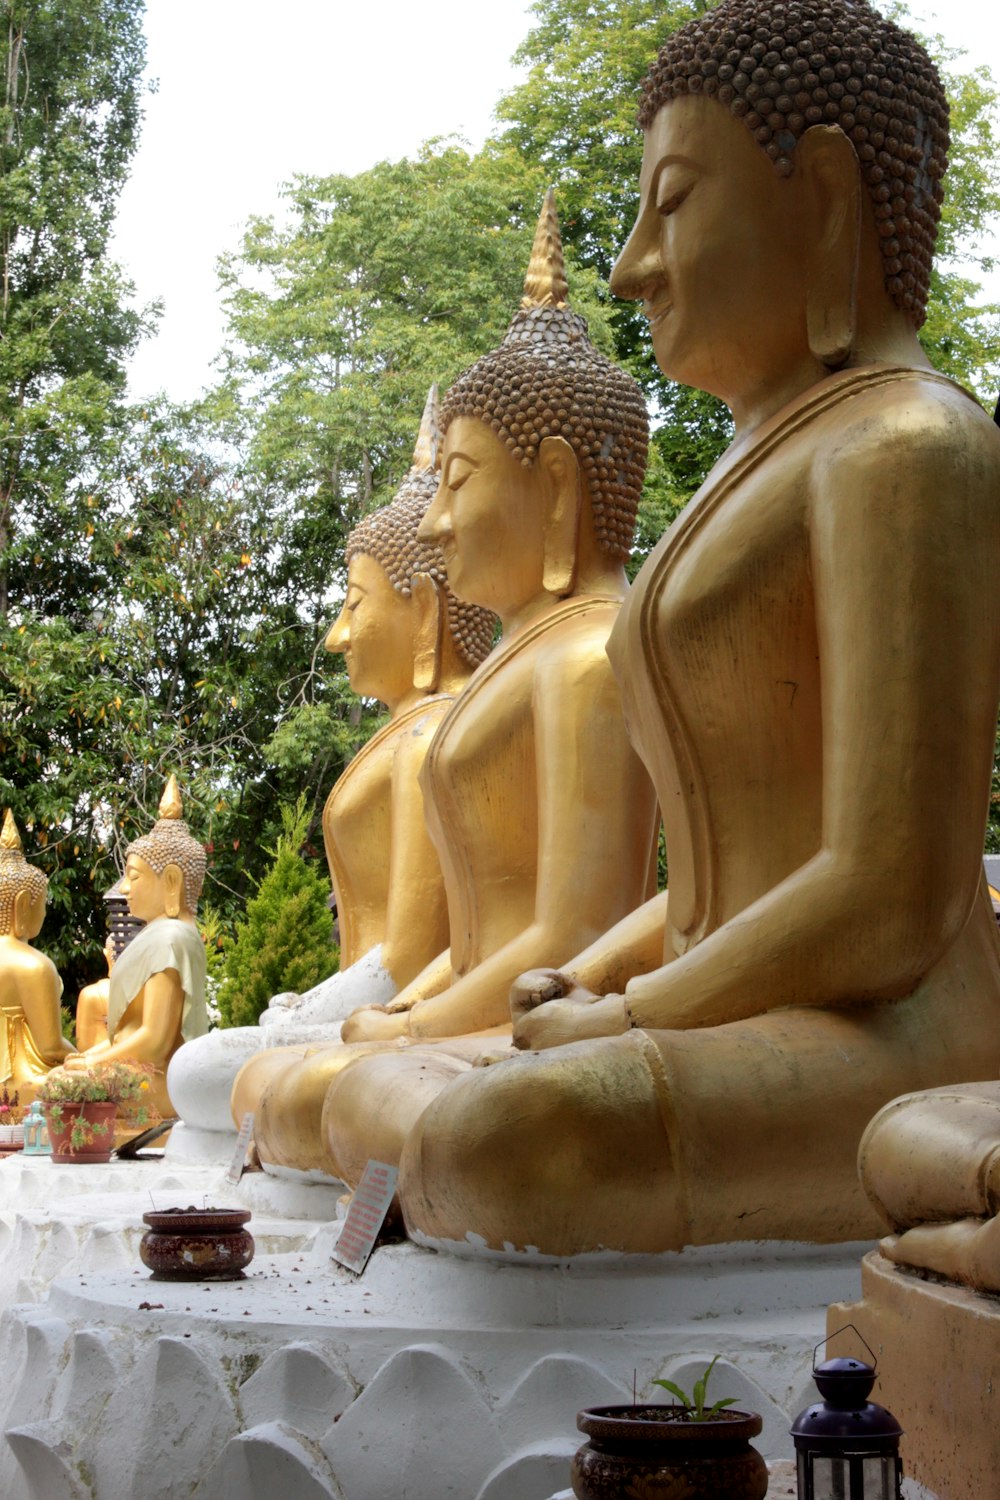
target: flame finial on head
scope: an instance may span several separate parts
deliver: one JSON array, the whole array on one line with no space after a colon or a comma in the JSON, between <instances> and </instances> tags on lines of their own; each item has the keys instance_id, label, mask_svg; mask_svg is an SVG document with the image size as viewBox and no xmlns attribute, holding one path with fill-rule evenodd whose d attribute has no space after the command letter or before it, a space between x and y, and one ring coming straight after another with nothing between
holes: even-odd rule
<instances>
[{"instance_id":1,"label":"flame finial on head","mask_svg":"<svg viewBox=\"0 0 1000 1500\"><path fill-rule=\"evenodd\" d=\"M18 851L23 849L21 837L11 810L7 808L2 829L0 833L0 849Z\"/></svg>"},{"instance_id":2,"label":"flame finial on head","mask_svg":"<svg viewBox=\"0 0 1000 1500\"><path fill-rule=\"evenodd\" d=\"M550 306L560 308L565 307L568 295L568 286L559 224L555 204L554 188L547 190L537 225L525 280L521 308Z\"/></svg>"},{"instance_id":3,"label":"flame finial on head","mask_svg":"<svg viewBox=\"0 0 1000 1500\"><path fill-rule=\"evenodd\" d=\"M436 468L441 445L440 410L437 384L433 383L428 393L412 458L412 468L422 470L432 470Z\"/></svg>"},{"instance_id":4,"label":"flame finial on head","mask_svg":"<svg viewBox=\"0 0 1000 1500\"><path fill-rule=\"evenodd\" d=\"M176 777L172 772L168 779L158 807L158 814L160 819L176 820L182 818L183 806Z\"/></svg>"}]
</instances>

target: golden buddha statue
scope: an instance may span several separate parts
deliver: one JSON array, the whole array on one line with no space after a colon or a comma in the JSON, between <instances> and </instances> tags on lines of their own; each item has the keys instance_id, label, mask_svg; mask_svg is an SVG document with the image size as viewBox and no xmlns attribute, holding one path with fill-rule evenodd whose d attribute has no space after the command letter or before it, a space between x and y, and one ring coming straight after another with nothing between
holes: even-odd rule
<instances>
[{"instance_id":1,"label":"golden buddha statue","mask_svg":"<svg viewBox=\"0 0 1000 1500\"><path fill-rule=\"evenodd\" d=\"M1000 1069L1000 950L981 863L1000 678L1000 606L993 577L1000 534L1000 433L972 398L930 368L917 339L926 301L947 149L947 106L934 66L916 41L861 0L724 0L671 36L649 74L640 119L646 135L637 223L612 275L616 294L642 301L662 371L724 398L735 416L736 439L640 573L609 643L631 733L657 788L666 828L670 895L606 934L560 972L526 975L513 994L516 1043L530 1053L456 1078L422 1112L403 1153L399 1194L410 1233L431 1244L567 1255L599 1249L650 1252L749 1238L834 1242L876 1234L879 1223L856 1179L857 1145L874 1110L905 1089L947 1085Z\"/></svg>"},{"instance_id":2,"label":"golden buddha statue","mask_svg":"<svg viewBox=\"0 0 1000 1500\"><path fill-rule=\"evenodd\" d=\"M32 1102L34 1085L75 1050L61 1034L61 1010L62 982L52 962L32 946L44 923L48 882L43 872L25 860L21 839L11 811L7 809L0 838L0 1083L16 1088L23 1103Z\"/></svg>"},{"instance_id":3,"label":"golden buddha statue","mask_svg":"<svg viewBox=\"0 0 1000 1500\"><path fill-rule=\"evenodd\" d=\"M341 969L306 997L278 997L260 1019L267 1035L251 1027L215 1033L181 1055L170 1074L182 1096L180 1107L185 1123L217 1128L229 1117L230 1094L239 1063L253 1057L242 1073L234 1110L255 1110L260 1094L276 1075L324 1041L336 1042L342 1019L367 1001L390 999L448 947L448 917L441 867L427 830L419 775L436 731L450 705L491 650L496 621L490 611L459 600L448 587L443 555L436 542L418 539L418 530L437 488L435 469L441 437L437 387L428 396L410 471L390 504L365 516L347 539L348 587L343 607L326 640L327 650L344 654L353 690L386 703L390 719L355 756L329 794L323 814L324 839L340 923ZM274 1046L284 1036L297 1045Z\"/></svg>"},{"instance_id":4,"label":"golden buddha statue","mask_svg":"<svg viewBox=\"0 0 1000 1500\"><path fill-rule=\"evenodd\" d=\"M501 346L463 373L443 399L441 481L419 534L442 547L453 592L496 612L502 624L502 640L449 711L435 736L420 776L427 821L444 873L451 947L384 1008L364 1008L345 1021L342 1038L361 1046L317 1052L272 1081L259 1100L248 1100L242 1074L234 1091L234 1116L256 1104L256 1142L264 1166L317 1171L352 1181L370 1154L391 1161L428 1092L465 1069L483 1044L454 1040L509 1026L508 993L516 974L551 953L569 956L639 904L654 889L656 813L652 786L629 744L605 646L626 589L623 565L630 548L646 453L647 418L638 386L590 345L585 321L569 308L557 218L549 193L537 229L522 303ZM435 1051L401 1045L450 1038Z\"/></svg>"},{"instance_id":5,"label":"golden buddha statue","mask_svg":"<svg viewBox=\"0 0 1000 1500\"><path fill-rule=\"evenodd\" d=\"M393 994L409 983L448 945L447 909L438 858L427 832L418 777L436 729L453 700L492 648L496 618L487 610L459 601L448 587L443 556L436 543L419 540L417 532L437 488L435 469L441 438L437 386L428 395L410 470L391 503L363 518L346 540L348 576L345 602L325 641L327 651L344 654L352 689L386 704L390 719L359 752L331 790L323 812L323 834L340 926L341 973L326 985L338 990L352 966L373 952ZM298 1019L328 1019L294 1003L281 1009ZM373 987L370 972L360 983Z\"/></svg>"},{"instance_id":6,"label":"golden buddha statue","mask_svg":"<svg viewBox=\"0 0 1000 1500\"><path fill-rule=\"evenodd\" d=\"M954 1085L906 1095L885 1106L870 1123L861 1143L858 1165L863 1185L881 1217L894 1231L879 1246L887 1259L985 1291L1000 1291L1000 1082L994 1081Z\"/></svg>"},{"instance_id":7,"label":"golden buddha statue","mask_svg":"<svg viewBox=\"0 0 1000 1500\"><path fill-rule=\"evenodd\" d=\"M113 964L109 980L108 1037L67 1060L67 1068L87 1067L96 1062L130 1060L149 1064L159 1071L150 1088L150 1104L165 1117L174 1114L164 1078L167 1065L184 1040L202 1035L208 1028L205 994L206 964L204 946L196 925L195 914L205 874L206 858L203 846L191 836L182 817L182 804L175 777L171 774L159 806L159 818L151 831L128 846L121 892L127 899L131 914L147 924Z\"/></svg>"},{"instance_id":8,"label":"golden buddha statue","mask_svg":"<svg viewBox=\"0 0 1000 1500\"><path fill-rule=\"evenodd\" d=\"M76 1014L76 1035L80 1048L85 1051L108 1038L108 1015L110 999L110 973L115 958L109 941L105 946L105 956L109 969L109 974L96 980L81 988L78 992Z\"/></svg>"}]
</instances>

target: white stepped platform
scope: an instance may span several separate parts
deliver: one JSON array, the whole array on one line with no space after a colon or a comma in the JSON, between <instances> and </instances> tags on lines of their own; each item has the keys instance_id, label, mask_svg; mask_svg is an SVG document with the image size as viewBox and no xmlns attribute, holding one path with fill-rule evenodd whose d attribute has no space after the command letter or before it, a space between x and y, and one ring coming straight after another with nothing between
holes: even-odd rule
<instances>
[{"instance_id":1,"label":"white stepped platform","mask_svg":"<svg viewBox=\"0 0 1000 1500\"><path fill-rule=\"evenodd\" d=\"M77 1271L94 1276L140 1267L138 1246L145 1228L141 1215L152 1208L193 1205L249 1208L253 1214L252 1229L259 1254L295 1252L310 1244L322 1224L335 1217L340 1187L315 1188L276 1182L259 1173L246 1176L237 1187L227 1183L221 1168L189 1167L151 1159L84 1166L55 1166L50 1158L14 1155L0 1163L0 1310L18 1303L40 1301L55 1277Z\"/></svg>"},{"instance_id":2,"label":"white stepped platform","mask_svg":"<svg viewBox=\"0 0 1000 1500\"><path fill-rule=\"evenodd\" d=\"M861 1246L732 1245L657 1257L527 1266L451 1258L407 1243L381 1248L358 1279L329 1259L340 1224L327 1221L333 1188L294 1188L300 1195L320 1194L324 1207L291 1220L268 1219L275 1187L255 1176L232 1193L263 1198L251 1226L261 1250L242 1282L181 1285L151 1281L124 1253L130 1237L112 1218L93 1219L91 1266L55 1280L43 1301L10 1307L0 1323L0 1431L0 1494L10 1500L320 1500L549 1500L568 1484L568 1459L580 1442L574 1416L582 1406L631 1399L633 1374L641 1397L658 1374L688 1385L715 1353L722 1352L711 1390L761 1412L766 1422L758 1446L771 1461L790 1458L789 1421L812 1398L811 1351L824 1331L826 1305L859 1295ZM82 1201L67 1195L47 1202L51 1246L44 1271L58 1259L56 1243L79 1244L88 1220ZM13 1235L29 1220L36 1233L35 1206L15 1209ZM149 1188L137 1178L133 1204L137 1226ZM31 1172L24 1194L44 1187L43 1173ZM50 1168L61 1179L98 1169Z\"/></svg>"}]
</instances>

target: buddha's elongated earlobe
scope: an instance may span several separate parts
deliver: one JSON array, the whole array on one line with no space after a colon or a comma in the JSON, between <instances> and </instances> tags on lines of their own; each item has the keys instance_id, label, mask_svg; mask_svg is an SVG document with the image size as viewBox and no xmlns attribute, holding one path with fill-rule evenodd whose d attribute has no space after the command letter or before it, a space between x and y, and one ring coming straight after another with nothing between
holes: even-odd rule
<instances>
[{"instance_id":1,"label":"buddha's elongated earlobe","mask_svg":"<svg viewBox=\"0 0 1000 1500\"><path fill-rule=\"evenodd\" d=\"M177 864L171 863L165 867L162 877L164 892L164 908L167 917L178 918L183 905L184 877L181 869Z\"/></svg>"},{"instance_id":2,"label":"buddha's elongated earlobe","mask_svg":"<svg viewBox=\"0 0 1000 1500\"><path fill-rule=\"evenodd\" d=\"M442 646L442 631L445 626L443 593L430 575L421 573L411 579L411 595L414 611L413 658L413 686L419 690L427 692L437 691L440 681Z\"/></svg>"},{"instance_id":3,"label":"buddha's elongated earlobe","mask_svg":"<svg viewBox=\"0 0 1000 1500\"><path fill-rule=\"evenodd\" d=\"M807 241L807 329L810 351L817 360L831 370L839 368L847 361L855 345L862 203L860 169L853 145L843 131L837 126L815 126L806 131L796 149L796 169L804 173L809 223Z\"/></svg>"},{"instance_id":4,"label":"buddha's elongated earlobe","mask_svg":"<svg viewBox=\"0 0 1000 1500\"><path fill-rule=\"evenodd\" d=\"M12 917L12 928L13 936L19 940L24 941L27 936L29 923L30 901L30 893L25 890L20 890L15 894Z\"/></svg>"},{"instance_id":5,"label":"buddha's elongated earlobe","mask_svg":"<svg viewBox=\"0 0 1000 1500\"><path fill-rule=\"evenodd\" d=\"M582 501L579 466L573 449L563 437L549 437L542 441L537 461L544 483L546 512L544 522L544 557L543 586L547 592L558 597L570 594L575 586L577 569L581 505Z\"/></svg>"}]
</instances>

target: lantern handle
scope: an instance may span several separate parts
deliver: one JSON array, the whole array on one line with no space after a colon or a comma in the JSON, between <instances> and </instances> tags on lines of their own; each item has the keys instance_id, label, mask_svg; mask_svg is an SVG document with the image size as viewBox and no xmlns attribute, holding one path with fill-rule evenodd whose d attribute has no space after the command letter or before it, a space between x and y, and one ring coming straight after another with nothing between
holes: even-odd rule
<instances>
[{"instance_id":1,"label":"lantern handle","mask_svg":"<svg viewBox=\"0 0 1000 1500\"><path fill-rule=\"evenodd\" d=\"M849 1323L837 1329L833 1333L828 1335L814 1346L812 1353L812 1370L814 1375L816 1371L816 1354L819 1348L833 1340L841 1333L849 1330L853 1331L872 1357L872 1371L877 1371L877 1357L870 1346L853 1323Z\"/></svg>"}]
</instances>

